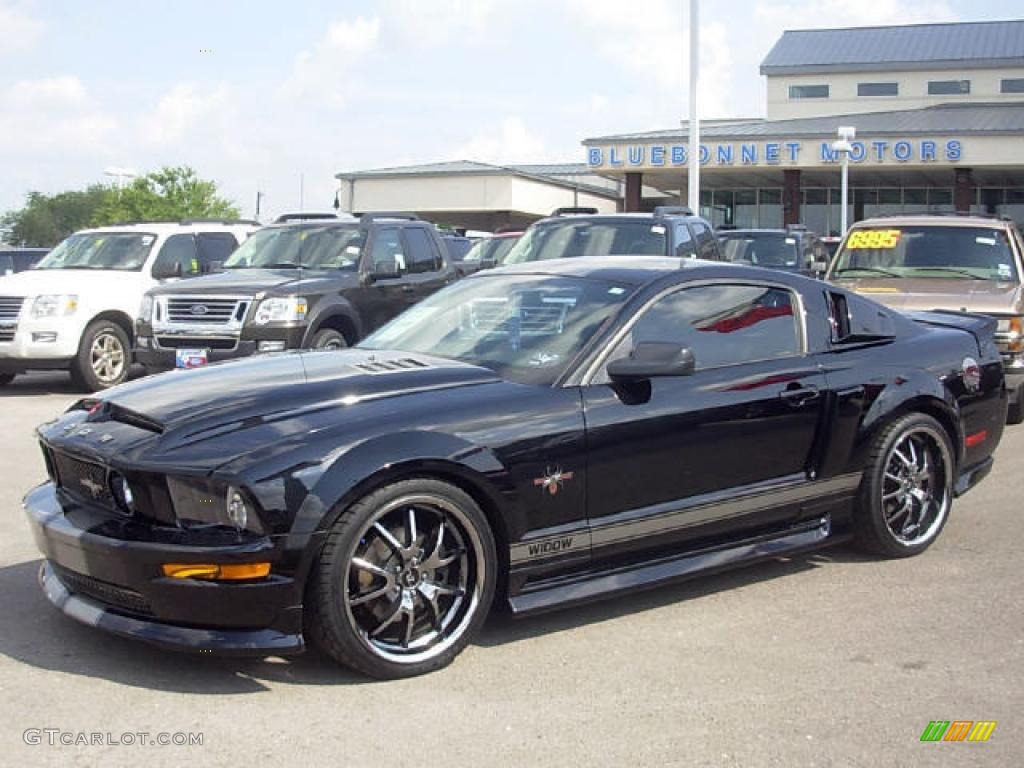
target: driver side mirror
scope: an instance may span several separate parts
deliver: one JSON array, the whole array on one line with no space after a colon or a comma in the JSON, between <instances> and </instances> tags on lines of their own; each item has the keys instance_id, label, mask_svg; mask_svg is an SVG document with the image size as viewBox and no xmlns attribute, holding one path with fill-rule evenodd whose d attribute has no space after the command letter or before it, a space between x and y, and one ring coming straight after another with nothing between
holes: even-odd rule
<instances>
[{"instance_id":1,"label":"driver side mirror","mask_svg":"<svg viewBox=\"0 0 1024 768\"><path fill-rule=\"evenodd\" d=\"M175 278L180 278L182 275L182 267L180 262L167 263L161 264L159 262L152 268L152 276L154 279L161 280Z\"/></svg>"},{"instance_id":2,"label":"driver side mirror","mask_svg":"<svg viewBox=\"0 0 1024 768\"><path fill-rule=\"evenodd\" d=\"M695 357L689 348L678 343L646 341L638 343L628 356L611 361L607 366L607 372L612 381L622 383L643 381L657 377L691 376L695 370Z\"/></svg>"},{"instance_id":3,"label":"driver side mirror","mask_svg":"<svg viewBox=\"0 0 1024 768\"><path fill-rule=\"evenodd\" d=\"M401 269L396 259L388 259L375 262L372 269L369 274L371 281L395 279L401 276Z\"/></svg>"}]
</instances>

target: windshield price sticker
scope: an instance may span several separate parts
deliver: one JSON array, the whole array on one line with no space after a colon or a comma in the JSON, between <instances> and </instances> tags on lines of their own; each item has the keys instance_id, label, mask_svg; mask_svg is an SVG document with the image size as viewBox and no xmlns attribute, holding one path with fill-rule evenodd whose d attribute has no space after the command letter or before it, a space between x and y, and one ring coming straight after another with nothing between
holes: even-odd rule
<instances>
[{"instance_id":1,"label":"windshield price sticker","mask_svg":"<svg viewBox=\"0 0 1024 768\"><path fill-rule=\"evenodd\" d=\"M855 231L850 235L846 243L846 249L894 249L899 242L901 234L899 230L864 229Z\"/></svg>"}]
</instances>

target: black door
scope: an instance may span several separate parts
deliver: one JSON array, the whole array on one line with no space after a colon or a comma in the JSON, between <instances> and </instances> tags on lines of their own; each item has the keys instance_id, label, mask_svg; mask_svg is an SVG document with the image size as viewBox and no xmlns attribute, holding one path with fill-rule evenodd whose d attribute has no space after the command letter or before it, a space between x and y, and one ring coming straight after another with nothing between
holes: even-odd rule
<instances>
[{"instance_id":1,"label":"black door","mask_svg":"<svg viewBox=\"0 0 1024 768\"><path fill-rule=\"evenodd\" d=\"M587 495L595 558L609 557L658 546L688 547L747 535L754 529L780 527L797 518L801 491L806 495L809 463L823 409L825 380L817 365L806 354L799 299L788 289L764 285L716 284L677 289L651 304L606 359L623 357L640 341L681 342L694 352L697 368L693 375L653 379L647 384L623 386L610 384L602 369L583 393L588 439Z\"/></svg>"},{"instance_id":2,"label":"black door","mask_svg":"<svg viewBox=\"0 0 1024 768\"><path fill-rule=\"evenodd\" d=\"M394 277L371 279L365 283L365 306L367 311L364 317L364 335L381 326L410 306L415 293L415 285L411 279L408 267L408 257L400 228L385 226L377 229L372 234L367 252L366 269L372 274L381 263L390 262L398 265L398 274Z\"/></svg>"},{"instance_id":3,"label":"black door","mask_svg":"<svg viewBox=\"0 0 1024 768\"><path fill-rule=\"evenodd\" d=\"M414 304L430 295L446 283L445 276L443 272L444 262L437 242L430 232L423 226L410 226L403 229L406 246L406 255L409 273L409 280L414 292L407 294L409 306Z\"/></svg>"}]
</instances>

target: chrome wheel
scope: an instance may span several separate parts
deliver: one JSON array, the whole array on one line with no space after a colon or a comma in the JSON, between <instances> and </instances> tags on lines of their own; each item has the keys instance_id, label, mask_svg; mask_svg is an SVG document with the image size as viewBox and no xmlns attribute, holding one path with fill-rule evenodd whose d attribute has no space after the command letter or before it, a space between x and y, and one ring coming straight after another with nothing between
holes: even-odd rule
<instances>
[{"instance_id":1,"label":"chrome wheel","mask_svg":"<svg viewBox=\"0 0 1024 768\"><path fill-rule=\"evenodd\" d=\"M126 352L123 344L116 334L108 330L104 330L96 335L91 343L89 358L91 368L97 380L105 386L119 381L123 375L126 363Z\"/></svg>"},{"instance_id":2,"label":"chrome wheel","mask_svg":"<svg viewBox=\"0 0 1024 768\"><path fill-rule=\"evenodd\" d=\"M400 497L379 509L362 528L347 566L344 588L345 614L364 646L378 657L397 663L416 663L436 657L457 642L469 627L480 603L481 592L488 575L477 530L462 510L441 496L421 494Z\"/></svg>"},{"instance_id":3,"label":"chrome wheel","mask_svg":"<svg viewBox=\"0 0 1024 768\"><path fill-rule=\"evenodd\" d=\"M902 434L894 444L885 462L881 494L881 505L885 524L895 540L905 546L919 545L932 539L942 526L951 503L950 476L951 459L945 440L930 427L920 426Z\"/></svg>"}]
</instances>

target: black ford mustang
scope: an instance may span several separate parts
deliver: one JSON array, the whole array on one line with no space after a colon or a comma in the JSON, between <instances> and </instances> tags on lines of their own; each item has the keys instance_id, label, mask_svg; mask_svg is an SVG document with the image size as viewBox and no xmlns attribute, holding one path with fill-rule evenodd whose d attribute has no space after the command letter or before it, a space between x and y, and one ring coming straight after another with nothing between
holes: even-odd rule
<instances>
[{"instance_id":1,"label":"black ford mustang","mask_svg":"<svg viewBox=\"0 0 1024 768\"><path fill-rule=\"evenodd\" d=\"M44 562L39 579L49 599L67 615L111 632L179 649L259 653L297 653L311 639L333 657L372 676L397 677L431 671L449 662L471 640L497 594L517 615L535 612L850 539L883 556L916 555L937 539L955 498L987 474L1005 421L1006 397L992 319L972 315L929 313L911 319L834 286L780 272L672 259L634 257L546 261L472 276L417 305L350 351L285 353L145 379L83 401L38 431L51 481L29 492L24 502Z\"/></svg>"}]
</instances>

